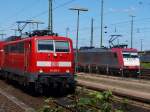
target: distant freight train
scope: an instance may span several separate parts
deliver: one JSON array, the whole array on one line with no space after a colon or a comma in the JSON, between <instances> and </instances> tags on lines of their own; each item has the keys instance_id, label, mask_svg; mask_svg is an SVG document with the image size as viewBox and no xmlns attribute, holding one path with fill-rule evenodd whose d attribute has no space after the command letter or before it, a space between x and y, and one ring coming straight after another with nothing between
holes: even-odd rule
<instances>
[{"instance_id":1,"label":"distant freight train","mask_svg":"<svg viewBox=\"0 0 150 112\"><path fill-rule=\"evenodd\" d=\"M103 48L92 48L90 49L83 49L79 50L78 59L78 68L80 72L88 71L89 72L98 72L112 74L120 74L125 76L130 75L131 76L137 77L140 71L140 62L137 51L136 49L128 48L109 48L111 49Z\"/></svg>"},{"instance_id":2,"label":"distant freight train","mask_svg":"<svg viewBox=\"0 0 150 112\"><path fill-rule=\"evenodd\" d=\"M0 75L5 78L10 80L14 80L20 83L20 84L29 88L31 88L32 91L35 90L38 92L52 92L54 88L55 89L62 92L74 92L75 88L74 71L74 60L72 40L68 38L62 37L55 35L49 35L47 31L34 31L29 37L21 39L21 37L12 37L3 42L0 43L0 65L1 71L2 73Z\"/></svg>"}]
</instances>

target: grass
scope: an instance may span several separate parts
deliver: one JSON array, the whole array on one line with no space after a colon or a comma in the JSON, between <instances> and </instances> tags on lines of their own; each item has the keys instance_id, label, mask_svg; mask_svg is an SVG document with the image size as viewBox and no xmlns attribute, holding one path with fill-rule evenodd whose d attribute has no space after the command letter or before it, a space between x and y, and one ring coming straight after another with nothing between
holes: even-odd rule
<instances>
[{"instance_id":1,"label":"grass","mask_svg":"<svg viewBox=\"0 0 150 112\"><path fill-rule=\"evenodd\" d=\"M150 63L141 63L141 66L144 68L150 69Z\"/></svg>"}]
</instances>

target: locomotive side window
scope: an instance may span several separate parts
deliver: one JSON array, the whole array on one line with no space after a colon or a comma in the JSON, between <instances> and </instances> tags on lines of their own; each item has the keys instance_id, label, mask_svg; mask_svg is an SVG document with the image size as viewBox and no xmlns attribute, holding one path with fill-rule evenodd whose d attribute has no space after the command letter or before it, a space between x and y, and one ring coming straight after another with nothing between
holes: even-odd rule
<instances>
[{"instance_id":1,"label":"locomotive side window","mask_svg":"<svg viewBox=\"0 0 150 112\"><path fill-rule=\"evenodd\" d=\"M18 45L14 44L10 46L10 52L14 53L17 52L17 46Z\"/></svg>"},{"instance_id":2,"label":"locomotive side window","mask_svg":"<svg viewBox=\"0 0 150 112\"><path fill-rule=\"evenodd\" d=\"M18 50L17 48L18 53L24 53L24 43L18 43L17 46Z\"/></svg>"},{"instance_id":3,"label":"locomotive side window","mask_svg":"<svg viewBox=\"0 0 150 112\"><path fill-rule=\"evenodd\" d=\"M5 53L9 53L9 46L5 46L4 49Z\"/></svg>"},{"instance_id":4,"label":"locomotive side window","mask_svg":"<svg viewBox=\"0 0 150 112\"><path fill-rule=\"evenodd\" d=\"M69 43L64 41L55 41L55 51L58 52L69 52Z\"/></svg>"},{"instance_id":5,"label":"locomotive side window","mask_svg":"<svg viewBox=\"0 0 150 112\"><path fill-rule=\"evenodd\" d=\"M6 46L4 49L6 53L24 53L24 43L22 42L20 43L14 44Z\"/></svg>"},{"instance_id":6,"label":"locomotive side window","mask_svg":"<svg viewBox=\"0 0 150 112\"><path fill-rule=\"evenodd\" d=\"M39 40L38 43L38 51L41 52L45 52L54 51L53 41L51 40Z\"/></svg>"}]
</instances>

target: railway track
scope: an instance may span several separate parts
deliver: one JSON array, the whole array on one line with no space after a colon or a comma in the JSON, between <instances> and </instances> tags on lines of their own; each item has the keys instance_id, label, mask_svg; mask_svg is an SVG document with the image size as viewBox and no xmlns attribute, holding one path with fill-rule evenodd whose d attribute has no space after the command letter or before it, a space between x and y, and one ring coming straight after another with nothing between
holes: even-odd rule
<instances>
[{"instance_id":1,"label":"railway track","mask_svg":"<svg viewBox=\"0 0 150 112\"><path fill-rule=\"evenodd\" d=\"M144 105L145 103L148 104L150 107L150 90L149 81L141 80L125 79L125 80L121 78L115 77L98 76L82 74L83 75L79 75L78 80L78 85L80 86L84 86L84 87L98 91L100 91L111 90L115 95L128 98L137 101L142 102Z\"/></svg>"},{"instance_id":2,"label":"railway track","mask_svg":"<svg viewBox=\"0 0 150 112\"><path fill-rule=\"evenodd\" d=\"M18 108L22 108L21 109L25 111L35 110L38 110L43 106L45 98L40 96L38 97L31 96L31 95L26 92L21 88L15 85L10 84L4 81L5 80L0 80L0 94L1 92L0 96L1 96L5 97L6 100L10 100L8 102L10 105L11 106L15 104L16 105L16 109L15 110ZM5 112L17 112L17 111L9 111L11 110L7 111ZM10 104L11 101L14 104ZM5 107L7 110L7 105ZM20 112L19 109L18 110L18 111L19 112ZM1 102L1 98L0 100ZM20 111L22 112L24 111Z\"/></svg>"},{"instance_id":3,"label":"railway track","mask_svg":"<svg viewBox=\"0 0 150 112\"><path fill-rule=\"evenodd\" d=\"M6 97L1 94L0 95L0 112L25 112L25 110L21 107L20 107Z\"/></svg>"},{"instance_id":4,"label":"railway track","mask_svg":"<svg viewBox=\"0 0 150 112\"><path fill-rule=\"evenodd\" d=\"M27 105L21 101L19 100L15 97L5 92L1 89L0 90L0 95L7 98L8 100L16 105L16 109L17 107L21 109L23 110L21 111L30 112L35 112L35 110ZM5 101L3 102L4 104L3 107L5 105Z\"/></svg>"},{"instance_id":5,"label":"railway track","mask_svg":"<svg viewBox=\"0 0 150 112\"><path fill-rule=\"evenodd\" d=\"M82 72L77 74L79 76L84 76L84 75L87 77L100 78L107 78L115 80L128 81L130 81L140 83L145 83L148 84L146 83L150 84L150 82L147 80L139 78L125 77L121 77L112 75L108 75L107 73L107 75L101 74L87 73L85 73ZM85 75L85 74L86 74L87 75Z\"/></svg>"},{"instance_id":6,"label":"railway track","mask_svg":"<svg viewBox=\"0 0 150 112\"><path fill-rule=\"evenodd\" d=\"M7 93L1 89L0 90L0 95L4 96L5 97L10 101L14 103L16 106L17 107L21 109L23 110L21 111L30 112L35 112L35 110L21 101L15 97Z\"/></svg>"},{"instance_id":7,"label":"railway track","mask_svg":"<svg viewBox=\"0 0 150 112\"><path fill-rule=\"evenodd\" d=\"M150 74L150 69L143 69L141 72L144 74Z\"/></svg>"},{"instance_id":8,"label":"railway track","mask_svg":"<svg viewBox=\"0 0 150 112\"><path fill-rule=\"evenodd\" d=\"M130 105L136 107L142 107L143 109L150 110L150 105L148 104L147 104L140 102L132 100L128 100L128 105ZM120 97L115 96L115 101L118 102L122 103L122 102L124 99Z\"/></svg>"},{"instance_id":9,"label":"railway track","mask_svg":"<svg viewBox=\"0 0 150 112\"><path fill-rule=\"evenodd\" d=\"M3 81L0 80L1 89L6 92L17 98L19 100L25 104L28 104L28 106L36 110L38 110L43 107L44 103L45 97L34 97L17 88L15 88L15 87L8 84ZM83 96L83 98L85 94L89 93L89 91L94 91L91 89L92 90L86 89L86 91L82 93L82 95L80 95L76 97L75 95L71 95L66 97L54 98L56 97L50 98L50 107L52 107L56 108L60 107L62 108L59 108L64 110L64 112L78 112L77 109L76 105L76 101L79 97L79 96L81 97ZM150 111L150 109L148 105L142 103L138 103L134 101L130 101L128 105L129 109L133 111L129 111L131 112L135 112L136 109L136 112L150 112L146 110L148 110L149 109ZM122 99L120 97L116 97L118 98L115 98L115 102L114 105L117 105L119 108L120 103L121 105ZM100 107L96 107L92 105L86 105L85 108L86 109L88 110L89 109L97 110L101 108ZM77 93L81 92L82 89L79 86L77 89ZM9 87L11 89L5 89Z\"/></svg>"},{"instance_id":10,"label":"railway track","mask_svg":"<svg viewBox=\"0 0 150 112\"><path fill-rule=\"evenodd\" d=\"M150 69L143 69L141 72L141 76L140 74L139 78L147 80L150 80Z\"/></svg>"},{"instance_id":11,"label":"railway track","mask_svg":"<svg viewBox=\"0 0 150 112\"><path fill-rule=\"evenodd\" d=\"M75 104L76 102L75 103L75 98L73 96L69 97L71 96L67 97L55 99L54 100L53 102L58 106L60 106L66 110L64 111L71 112L80 112L79 109L79 107L76 108ZM131 100L128 100L128 101L126 105L127 112L149 112L150 110L150 105L135 101ZM113 103L113 107L120 108L122 104L123 105L124 104L123 100L125 99L117 96L114 96L112 99ZM89 109L93 110L93 112L97 111L101 109L101 107L95 105L91 105L87 104L83 106L82 107L86 110L91 110ZM85 92L84 90L84 93L80 94L80 98L81 97L89 93L89 92L93 92L93 90L89 89L85 89L84 87ZM82 89L81 87L80 89ZM77 98L76 100L78 100Z\"/></svg>"},{"instance_id":12,"label":"railway track","mask_svg":"<svg viewBox=\"0 0 150 112\"><path fill-rule=\"evenodd\" d=\"M150 94L141 92L140 93L135 91L125 89L121 89L116 87L108 86L108 85L106 86L101 84L93 83L85 81L78 80L78 85L81 86L85 87L89 89L91 89L97 91L102 91L111 90L113 93L115 95L126 98L141 102L149 104L150 102Z\"/></svg>"},{"instance_id":13,"label":"railway track","mask_svg":"<svg viewBox=\"0 0 150 112\"><path fill-rule=\"evenodd\" d=\"M73 112L76 112L75 105L75 100L69 96L70 97L65 97L54 99L53 103L54 102L57 106L58 105L62 107L66 109L65 110Z\"/></svg>"},{"instance_id":14,"label":"railway track","mask_svg":"<svg viewBox=\"0 0 150 112\"><path fill-rule=\"evenodd\" d=\"M129 101L126 102L128 106L129 110L130 109L134 108L135 110L132 112L136 112L134 111L137 110L139 109L140 110L143 112L145 112L144 110L147 110L145 111L148 112L150 111L150 104L148 104L141 102L129 99L126 99ZM113 96L112 100L114 103L114 105L118 104L116 105L119 106L123 104L125 99L124 97L116 96L117 95ZM95 91L94 87L93 89L86 89L88 93L92 91ZM99 109L99 107L91 106L98 109ZM143 110L142 111L141 108L138 107L142 107ZM129 111L131 112L131 110Z\"/></svg>"},{"instance_id":15,"label":"railway track","mask_svg":"<svg viewBox=\"0 0 150 112\"><path fill-rule=\"evenodd\" d=\"M129 79L139 79L150 80L150 69L141 69L141 74L137 77L130 76L126 77L123 75L115 75L113 74L114 75L110 74L103 73L103 74L95 72L88 72L90 71L86 72L82 72L80 73L94 74L100 75L107 76L119 77Z\"/></svg>"}]
</instances>

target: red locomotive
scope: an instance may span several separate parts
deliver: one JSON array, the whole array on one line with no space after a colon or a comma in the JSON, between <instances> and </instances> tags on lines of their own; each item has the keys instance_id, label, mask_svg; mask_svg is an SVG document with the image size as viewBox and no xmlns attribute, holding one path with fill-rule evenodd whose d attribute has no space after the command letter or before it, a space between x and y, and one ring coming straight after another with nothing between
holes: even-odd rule
<instances>
[{"instance_id":1,"label":"red locomotive","mask_svg":"<svg viewBox=\"0 0 150 112\"><path fill-rule=\"evenodd\" d=\"M86 49L88 48L79 50L78 61L78 66L80 71L96 72L98 71L102 73L113 74L120 74L124 76L127 75L131 75L135 77L138 76L138 75L140 71L140 62L137 51L136 49L126 48L92 48Z\"/></svg>"},{"instance_id":2,"label":"red locomotive","mask_svg":"<svg viewBox=\"0 0 150 112\"><path fill-rule=\"evenodd\" d=\"M111 35L111 37L109 40L110 48L101 48L87 47L83 47L79 50L78 61L78 67L80 71L97 72L97 71L102 73L113 74L120 74L123 76L130 76L137 77L140 73L140 60L138 55L138 51L135 49L131 48L127 48L128 45L124 44L121 44L115 45L114 42L117 38L122 37L122 35Z\"/></svg>"},{"instance_id":3,"label":"red locomotive","mask_svg":"<svg viewBox=\"0 0 150 112\"><path fill-rule=\"evenodd\" d=\"M36 91L41 92L45 91L50 93L51 89L51 88L60 90L62 92L69 92L67 91L72 92L75 90L74 69L74 60L72 40L68 38L62 37L55 35L42 34L42 31L36 31L28 37L23 39L19 37L15 37L15 39L7 39L9 40L5 42L3 49L4 47L4 63L2 68L3 68L5 78L18 81L21 84L35 89Z\"/></svg>"},{"instance_id":4,"label":"red locomotive","mask_svg":"<svg viewBox=\"0 0 150 112\"><path fill-rule=\"evenodd\" d=\"M4 52L3 48L4 42L2 41L0 41L0 70L2 70L3 63L4 61L3 62Z\"/></svg>"},{"instance_id":5,"label":"red locomotive","mask_svg":"<svg viewBox=\"0 0 150 112\"><path fill-rule=\"evenodd\" d=\"M139 58L137 49L129 48L112 48L112 52L116 53L118 58L118 63L120 66L119 65L120 70L122 73L123 74L130 74L130 72L133 76L137 76L139 74L140 70L140 60Z\"/></svg>"}]
</instances>

